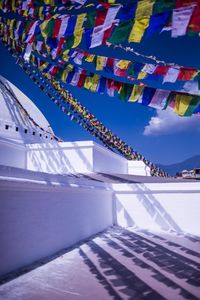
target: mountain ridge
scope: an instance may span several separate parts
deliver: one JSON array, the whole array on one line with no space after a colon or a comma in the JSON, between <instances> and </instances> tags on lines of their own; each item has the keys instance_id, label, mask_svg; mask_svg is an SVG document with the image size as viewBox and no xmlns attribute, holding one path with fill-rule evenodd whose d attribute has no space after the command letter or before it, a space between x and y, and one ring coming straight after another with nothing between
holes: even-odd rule
<instances>
[{"instance_id":1,"label":"mountain ridge","mask_svg":"<svg viewBox=\"0 0 200 300\"><path fill-rule=\"evenodd\" d=\"M181 162L168 165L166 165L158 164L158 166L171 175L176 175L177 172L182 172L184 170L190 170L196 168L200 168L200 155L195 155Z\"/></svg>"}]
</instances>

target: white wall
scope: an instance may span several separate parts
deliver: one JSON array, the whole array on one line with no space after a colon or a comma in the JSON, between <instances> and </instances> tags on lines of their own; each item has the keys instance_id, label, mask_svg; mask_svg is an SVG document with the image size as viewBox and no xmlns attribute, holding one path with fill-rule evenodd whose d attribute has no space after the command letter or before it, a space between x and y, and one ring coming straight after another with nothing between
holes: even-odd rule
<instances>
[{"instance_id":1,"label":"white wall","mask_svg":"<svg viewBox=\"0 0 200 300\"><path fill-rule=\"evenodd\" d=\"M41 172L65 174L70 173L85 173L93 171L93 157L92 152L93 146L92 142L61 142L63 143L51 142L53 143L33 144L27 145L27 169Z\"/></svg>"},{"instance_id":2,"label":"white wall","mask_svg":"<svg viewBox=\"0 0 200 300\"><path fill-rule=\"evenodd\" d=\"M175 231L179 233L185 232L196 235L200 235L200 220L199 216L200 206L200 182L127 184L108 184L71 176L52 175L12 168L0 167L0 256L1 260L0 269L0 276L41 259L99 232L114 224L124 227L131 227L161 231Z\"/></svg>"},{"instance_id":3,"label":"white wall","mask_svg":"<svg viewBox=\"0 0 200 300\"><path fill-rule=\"evenodd\" d=\"M91 141L82 141L78 142L47 143L43 144L33 144L27 145L27 168L31 170L43 172L64 174L69 173L80 173L97 172L118 173L127 174L127 160L112 152L106 149Z\"/></svg>"},{"instance_id":4,"label":"white wall","mask_svg":"<svg viewBox=\"0 0 200 300\"><path fill-rule=\"evenodd\" d=\"M127 161L128 167L128 174L133 175L147 176L151 176L150 173L150 168L143 163L145 162L139 161Z\"/></svg>"},{"instance_id":5,"label":"white wall","mask_svg":"<svg viewBox=\"0 0 200 300\"><path fill-rule=\"evenodd\" d=\"M27 181L23 183L23 178L17 181L0 181L0 257L1 261L0 266L0 275L4 274L30 264L35 261L53 254L58 251L68 247L86 238L103 230L113 224L112 205L112 197L110 192L102 188L100 182L95 188L90 186L80 187L78 182L75 184L63 184L61 185L50 182L43 183Z\"/></svg>"},{"instance_id":6,"label":"white wall","mask_svg":"<svg viewBox=\"0 0 200 300\"><path fill-rule=\"evenodd\" d=\"M99 145L94 143L93 150L93 171L96 172L114 173L119 174L127 174L127 160L124 158Z\"/></svg>"},{"instance_id":7,"label":"white wall","mask_svg":"<svg viewBox=\"0 0 200 300\"><path fill-rule=\"evenodd\" d=\"M114 193L115 213L114 219L116 224L125 227L133 226L135 227L160 231L162 230L167 231L185 232L197 235L200 235L200 220L199 216L200 208L200 182L191 182L183 183L167 183L135 184L113 184L112 187Z\"/></svg>"},{"instance_id":8,"label":"white wall","mask_svg":"<svg viewBox=\"0 0 200 300\"><path fill-rule=\"evenodd\" d=\"M11 141L1 137L0 140L0 165L11 166L21 168L26 168L26 149L24 145L16 142L15 141Z\"/></svg>"},{"instance_id":9,"label":"white wall","mask_svg":"<svg viewBox=\"0 0 200 300\"><path fill-rule=\"evenodd\" d=\"M15 132L15 126L10 125L9 129L5 131L5 125L1 129L0 146L0 164L10 166L22 168L39 172L44 172L52 174L86 173L93 172L111 173L120 174L149 175L143 162L139 161L129 161L119 155L118 155L91 141L65 142L60 143L53 141L49 141L49 136L46 140L43 132L41 139L45 138L45 143L32 143L39 138L39 132L36 132L36 136L34 136L30 133L24 134L23 128L19 127L19 132ZM22 135L29 135L29 139L27 136L26 139L32 144L23 144L25 139ZM0 130L1 128L1 120L0 122Z\"/></svg>"}]
</instances>

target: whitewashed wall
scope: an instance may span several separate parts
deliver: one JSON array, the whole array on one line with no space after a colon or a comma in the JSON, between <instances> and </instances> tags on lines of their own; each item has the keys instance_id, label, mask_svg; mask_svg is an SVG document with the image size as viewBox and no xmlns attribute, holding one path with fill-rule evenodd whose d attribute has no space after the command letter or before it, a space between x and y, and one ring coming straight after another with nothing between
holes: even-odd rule
<instances>
[{"instance_id":1,"label":"whitewashed wall","mask_svg":"<svg viewBox=\"0 0 200 300\"><path fill-rule=\"evenodd\" d=\"M9 272L30 264L38 260L53 254L60 250L68 247L86 238L103 230L113 224L112 205L112 199L111 192L101 188L100 182L96 187L79 185L79 181L75 184L62 184L50 182L39 182L21 179L17 181L7 181L0 180L0 261L0 276Z\"/></svg>"},{"instance_id":2,"label":"whitewashed wall","mask_svg":"<svg viewBox=\"0 0 200 300\"><path fill-rule=\"evenodd\" d=\"M96 172L114 173L121 174L127 174L127 165L128 161L122 157L114 153L99 145L94 143L93 148L93 171Z\"/></svg>"},{"instance_id":3,"label":"whitewashed wall","mask_svg":"<svg viewBox=\"0 0 200 300\"><path fill-rule=\"evenodd\" d=\"M132 226L145 229L149 229L159 231L163 230L166 231L175 231L179 233L185 232L197 235L200 235L200 220L199 216L200 208L200 182L186 182L181 183L167 183L135 184L113 184L112 187L114 194L114 203L115 207L114 210L115 214L114 219L115 224L125 227Z\"/></svg>"},{"instance_id":4,"label":"whitewashed wall","mask_svg":"<svg viewBox=\"0 0 200 300\"><path fill-rule=\"evenodd\" d=\"M81 173L92 172L93 168L93 159L92 150L93 142L68 142L58 143L54 143L33 144L27 145L27 169L41 172L54 173L66 174L67 173Z\"/></svg>"},{"instance_id":5,"label":"whitewashed wall","mask_svg":"<svg viewBox=\"0 0 200 300\"><path fill-rule=\"evenodd\" d=\"M11 166L25 169L26 167L26 149L24 145L4 138L0 138L0 165Z\"/></svg>"},{"instance_id":6,"label":"whitewashed wall","mask_svg":"<svg viewBox=\"0 0 200 300\"><path fill-rule=\"evenodd\" d=\"M200 206L200 182L132 184L107 184L74 177L40 173L11 168L1 167L0 174L0 276L32 263L76 243L101 231L114 224L124 227L131 227L161 231L174 231L178 233L188 233L200 236L200 220L199 216Z\"/></svg>"},{"instance_id":7,"label":"whitewashed wall","mask_svg":"<svg viewBox=\"0 0 200 300\"><path fill-rule=\"evenodd\" d=\"M127 166L128 164L127 170L128 168L127 172L128 174L133 175L147 176L151 176L150 173L150 168L145 165L144 162L140 161L127 161Z\"/></svg>"},{"instance_id":8,"label":"whitewashed wall","mask_svg":"<svg viewBox=\"0 0 200 300\"><path fill-rule=\"evenodd\" d=\"M61 173L59 174L74 173L101 172L127 174L127 160L116 154L102 147L91 141L81 141L79 142L45 143L46 144L33 144L27 145L27 169L36 171L52 173Z\"/></svg>"}]
</instances>

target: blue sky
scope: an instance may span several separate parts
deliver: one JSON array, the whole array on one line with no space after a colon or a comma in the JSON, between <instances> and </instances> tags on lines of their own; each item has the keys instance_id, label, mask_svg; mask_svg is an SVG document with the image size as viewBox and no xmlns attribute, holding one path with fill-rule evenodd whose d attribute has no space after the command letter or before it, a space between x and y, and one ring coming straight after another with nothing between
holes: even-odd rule
<instances>
[{"instance_id":1,"label":"blue sky","mask_svg":"<svg viewBox=\"0 0 200 300\"><path fill-rule=\"evenodd\" d=\"M148 159L156 163L168 164L181 161L195 155L200 154L200 117L183 118L176 116L172 111L159 111L137 104L123 102L116 98L111 98L104 95L100 95L70 86L67 86L68 90L110 129ZM26 95L30 97L47 118L53 129L56 135L67 141L86 140L96 140L78 125L61 112L41 90L35 85L18 65L16 65L14 60L8 53L2 44L0 44L0 73L23 91ZM168 33L163 33L145 41L138 45L134 44L130 45L137 51L146 55L154 55L159 59L169 62L175 62L183 66L200 68L200 42L198 37L186 37L175 39L171 39ZM100 49L94 49L93 52L116 57L131 59L137 59L134 55L112 50ZM160 86L155 81L154 86Z\"/></svg>"}]
</instances>

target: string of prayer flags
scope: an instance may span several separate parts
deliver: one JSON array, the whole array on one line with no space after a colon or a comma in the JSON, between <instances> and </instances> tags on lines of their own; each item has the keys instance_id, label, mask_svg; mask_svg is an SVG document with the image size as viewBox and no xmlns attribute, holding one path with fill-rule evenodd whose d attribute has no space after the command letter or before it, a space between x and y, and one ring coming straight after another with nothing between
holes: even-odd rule
<instances>
[{"instance_id":1,"label":"string of prayer flags","mask_svg":"<svg viewBox=\"0 0 200 300\"><path fill-rule=\"evenodd\" d=\"M48 91L46 89L39 81L39 80L35 78L33 74L39 72L38 69L32 69L29 71L27 67L25 67L22 60L18 60L19 64L36 84L44 91L57 106L73 120L75 121L84 128L85 128L92 134L98 138L105 145L109 148L110 146L118 151L128 159L135 159L144 161L145 164L151 168L151 176L166 176L168 175L158 168L151 162L134 150L109 130L100 122L92 115L69 94L65 89L61 87L60 83L47 75L45 75L48 80L53 86L56 90L60 92L58 96L61 101L65 103L65 99L69 105L68 108L72 111L70 111L65 107ZM42 79L39 73L38 78ZM35 61L32 58L31 61ZM28 68L31 68L30 64ZM12 53L10 48L9 52L10 51ZM42 64L39 62L41 66Z\"/></svg>"},{"instance_id":2,"label":"string of prayer flags","mask_svg":"<svg viewBox=\"0 0 200 300\"><path fill-rule=\"evenodd\" d=\"M82 37L85 36L87 46L91 48L98 47L108 41L114 44L118 44L122 42L135 43L140 43L143 37L147 38L156 32L160 32L167 28L171 30L171 37L178 37L191 32L198 33L200 29L198 13L200 9L199 3L195 1L189 2L184 2L177 7L175 2L169 1L169 5L163 5L163 1L157 0L139 0L129 4L123 4L111 5L108 7L89 11L84 14L68 15L70 22L77 22L72 26L68 25L68 34L64 35L65 39L65 46L69 48L78 46L82 40ZM18 5L22 10L30 8L32 15L43 22L40 27L43 36L50 39L59 37L57 28L61 22L61 17L66 16L66 12L58 11L56 5L57 1L52 1L42 2L43 4L37 12L33 10L38 8L36 2L28 1L22 2L18 1L22 4ZM4 0L1 6L5 12L10 11L16 13L16 3L12 1L13 6L7 5L8 1ZM84 1L70 1L71 4L78 3L83 5ZM168 26L170 18L172 20L171 27ZM161 12L158 8L161 1ZM50 11L53 8L55 9L51 15ZM56 27L54 32L50 29ZM41 9L46 9L44 13ZM50 21L49 25L45 21ZM44 18L42 16L46 14Z\"/></svg>"}]
</instances>

